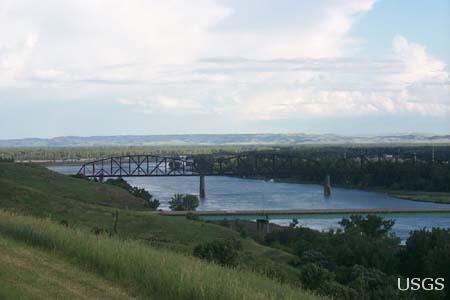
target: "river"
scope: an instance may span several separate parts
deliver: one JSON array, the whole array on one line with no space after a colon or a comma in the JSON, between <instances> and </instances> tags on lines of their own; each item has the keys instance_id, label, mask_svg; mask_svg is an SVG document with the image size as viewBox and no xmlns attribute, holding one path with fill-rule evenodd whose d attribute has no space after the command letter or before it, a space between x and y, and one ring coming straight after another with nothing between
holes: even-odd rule
<instances>
[{"instance_id":1,"label":"river","mask_svg":"<svg viewBox=\"0 0 450 300\"><path fill-rule=\"evenodd\" d=\"M450 204L442 204L405 200L393 197L386 194L353 189L339 188L332 188L332 195L324 198L322 185L313 184L304 184L284 183L260 180L220 176L206 177L206 197L201 200L198 210L236 210L259 209L305 209L328 208L427 208L450 207ZM160 209L168 209L168 202L174 193L193 194L198 194L199 186L199 177L131 177L126 179L131 185L146 189L161 202ZM424 215L404 215L395 217L396 221L394 232L403 239L407 238L409 231L422 228L441 227L450 228L450 215ZM337 228L340 218L329 217L323 218L312 217L300 219L301 225L324 231L329 228ZM80 167L75 166L52 166L48 169L65 174L75 174ZM271 220L271 222L287 226L290 220Z\"/></svg>"}]
</instances>

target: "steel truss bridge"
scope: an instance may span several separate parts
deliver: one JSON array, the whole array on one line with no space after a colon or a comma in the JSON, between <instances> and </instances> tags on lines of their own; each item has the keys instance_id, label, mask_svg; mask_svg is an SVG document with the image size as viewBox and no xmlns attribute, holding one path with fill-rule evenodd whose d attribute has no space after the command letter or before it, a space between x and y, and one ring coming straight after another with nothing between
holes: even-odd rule
<instances>
[{"instance_id":1,"label":"steel truss bridge","mask_svg":"<svg viewBox=\"0 0 450 300\"><path fill-rule=\"evenodd\" d=\"M180 156L146 155L127 155L104 158L96 160L83 164L77 174L90 178L123 177L170 176L261 176L286 177L304 174L308 170L309 174L313 169L320 177L329 173L320 162L327 161L328 157L317 158L283 153L247 152L247 153L215 155ZM371 172L364 167L372 162L395 161L409 161L415 164L418 159L416 153L388 154L384 153L368 154L346 152L341 158L330 158L329 162L339 167L341 174L348 174L358 172L355 168L347 168L348 164L359 165L360 173ZM426 159L420 158L421 161L430 162L435 157ZM438 162L448 164L448 160L444 162Z\"/></svg>"},{"instance_id":2,"label":"steel truss bridge","mask_svg":"<svg viewBox=\"0 0 450 300\"><path fill-rule=\"evenodd\" d=\"M212 156L208 155L188 157L184 156L129 155L105 158L83 164L78 173L86 177L131 177L154 176L267 176L271 175L284 176L302 174L301 169L295 167L302 163L308 162L314 165L317 161L291 156L271 154L238 154L240 155L218 156Z\"/></svg>"}]
</instances>

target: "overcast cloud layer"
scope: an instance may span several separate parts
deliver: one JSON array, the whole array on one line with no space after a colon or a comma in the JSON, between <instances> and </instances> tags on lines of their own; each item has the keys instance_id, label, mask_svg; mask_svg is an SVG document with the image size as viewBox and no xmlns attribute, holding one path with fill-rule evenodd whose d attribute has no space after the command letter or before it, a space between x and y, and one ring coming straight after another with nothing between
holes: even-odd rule
<instances>
[{"instance_id":1,"label":"overcast cloud layer","mask_svg":"<svg viewBox=\"0 0 450 300\"><path fill-rule=\"evenodd\" d=\"M105 0L42 0L38 2L21 0L0 0L0 103L1 107L0 138L35 136L162 133L273 131L315 131L308 124L322 124L318 131L346 133L366 119L372 122L369 132L374 131L379 120L378 132L420 131L450 132L450 106L449 63L429 53L427 46L400 31L389 37L391 43L381 52L369 55L367 50L376 39L355 34L358 25L381 4L371 0L321 1L291 1L135 0L131 1ZM443 39L449 39L449 28L440 28ZM422 120L418 123L401 124L405 118ZM385 118L398 119L398 123L384 124ZM341 128L333 122L343 122L349 126ZM431 127L419 127L430 121ZM128 124L120 125L118 119Z\"/></svg>"}]
</instances>

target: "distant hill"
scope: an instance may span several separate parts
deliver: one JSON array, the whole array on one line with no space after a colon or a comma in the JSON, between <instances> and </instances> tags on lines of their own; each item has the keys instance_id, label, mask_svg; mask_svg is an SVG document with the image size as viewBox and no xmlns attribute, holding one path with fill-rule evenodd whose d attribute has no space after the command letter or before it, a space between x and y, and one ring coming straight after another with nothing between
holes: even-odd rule
<instances>
[{"instance_id":1,"label":"distant hill","mask_svg":"<svg viewBox=\"0 0 450 300\"><path fill-rule=\"evenodd\" d=\"M306 134L299 133L295 134L192 134L170 135L132 135L83 137L71 136L46 139L35 138L19 139L0 140L0 147L75 147L98 146L135 146L158 145L215 145L238 144L273 144L286 145L309 144L348 144L371 143L450 143L450 135L436 135L414 134L375 136L348 136L332 134Z\"/></svg>"}]
</instances>

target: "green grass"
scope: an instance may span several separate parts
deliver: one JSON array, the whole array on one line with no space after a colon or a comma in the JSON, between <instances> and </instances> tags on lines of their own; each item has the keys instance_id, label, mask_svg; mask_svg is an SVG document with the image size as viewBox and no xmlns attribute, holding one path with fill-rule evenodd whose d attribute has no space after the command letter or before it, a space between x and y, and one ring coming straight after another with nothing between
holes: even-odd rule
<instances>
[{"instance_id":1,"label":"green grass","mask_svg":"<svg viewBox=\"0 0 450 300\"><path fill-rule=\"evenodd\" d=\"M144 299L215 299L219 300L246 299L320 299L312 295L291 286L278 283L266 277L247 271L223 268L217 265L207 263L192 257L149 247L138 241L96 236L77 229L69 229L53 223L49 220L14 215L10 213L0 212L0 231L2 235L47 251L89 271L94 272L125 287L138 297Z\"/></svg>"},{"instance_id":2,"label":"green grass","mask_svg":"<svg viewBox=\"0 0 450 300\"><path fill-rule=\"evenodd\" d=\"M434 192L414 191L386 191L389 195L403 199L411 200L416 201L432 202L439 203L450 203L450 193L440 192Z\"/></svg>"},{"instance_id":3,"label":"green grass","mask_svg":"<svg viewBox=\"0 0 450 300\"><path fill-rule=\"evenodd\" d=\"M28 299L32 300L39 299L127 299L134 299L125 290L120 288L115 284L100 277L92 273L84 271L58 257L54 254L27 246L25 243L8 238L0 234L0 299Z\"/></svg>"},{"instance_id":4,"label":"green grass","mask_svg":"<svg viewBox=\"0 0 450 300\"><path fill-rule=\"evenodd\" d=\"M249 238L242 238L237 232L219 225L190 220L182 217L172 217L160 216L144 209L142 201L116 187L61 175L51 171L42 166L27 164L0 163L0 207L21 214L44 217L56 223L62 220L68 221L69 226L88 233L95 228L102 228L111 229L113 222L112 212L119 210L118 238L139 241L140 244L152 249L175 252L185 255L190 255L194 247L200 243L210 241L215 239L232 237L241 240L243 247L238 259L238 268L255 273L263 274L275 281L298 285L299 270L289 264L296 257L285 251L264 246Z\"/></svg>"}]
</instances>

